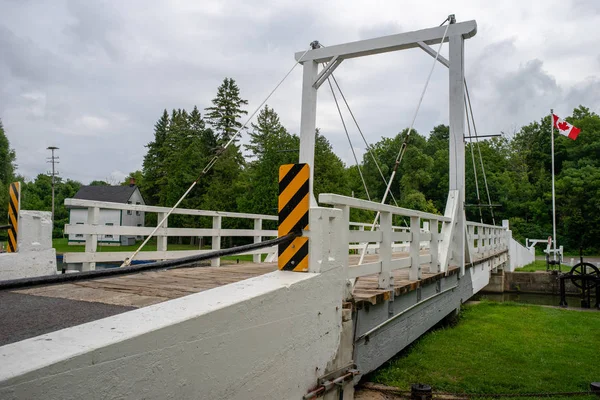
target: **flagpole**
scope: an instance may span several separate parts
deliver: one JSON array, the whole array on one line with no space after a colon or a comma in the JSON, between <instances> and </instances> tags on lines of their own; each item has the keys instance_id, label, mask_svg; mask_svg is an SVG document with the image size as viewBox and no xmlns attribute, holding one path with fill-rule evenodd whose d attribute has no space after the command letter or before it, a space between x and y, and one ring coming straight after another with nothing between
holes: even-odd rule
<instances>
[{"instance_id":1,"label":"flagpole","mask_svg":"<svg viewBox=\"0 0 600 400\"><path fill-rule=\"evenodd\" d=\"M554 137L553 128L554 124L553 109L551 109L550 121L551 127L551 141L552 163L552 202L553 234L553 260L556 261L556 223L555 200L555 184L554 149Z\"/></svg>"}]
</instances>

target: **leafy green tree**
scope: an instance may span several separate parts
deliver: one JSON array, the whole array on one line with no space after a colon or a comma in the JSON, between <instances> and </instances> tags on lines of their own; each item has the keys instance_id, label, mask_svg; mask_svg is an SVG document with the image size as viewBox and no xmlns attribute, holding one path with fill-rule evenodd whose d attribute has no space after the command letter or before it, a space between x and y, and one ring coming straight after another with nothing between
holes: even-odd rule
<instances>
[{"instance_id":1,"label":"leafy green tree","mask_svg":"<svg viewBox=\"0 0 600 400\"><path fill-rule=\"evenodd\" d=\"M25 209L47 211L51 211L52 207L52 178L44 174L39 174L34 181L22 183L21 200L21 208ZM55 217L54 222L53 237L62 237L64 234L64 227L69 221L69 211L65 206L63 201L67 198L73 198L81 186L81 183L68 179L65 180L60 177L55 177Z\"/></svg>"},{"instance_id":2,"label":"leafy green tree","mask_svg":"<svg viewBox=\"0 0 600 400\"><path fill-rule=\"evenodd\" d=\"M2 121L0 119L0 181L4 184L10 183L14 178L15 167L15 163L16 155L13 149L10 148L10 144L3 127Z\"/></svg>"},{"instance_id":3,"label":"leafy green tree","mask_svg":"<svg viewBox=\"0 0 600 400\"><path fill-rule=\"evenodd\" d=\"M351 193L350 187L346 179L345 166L343 162L333 151L330 143L320 132L318 128L316 132L315 149L314 184L314 195L318 198L319 193L334 193L349 196Z\"/></svg>"}]
</instances>

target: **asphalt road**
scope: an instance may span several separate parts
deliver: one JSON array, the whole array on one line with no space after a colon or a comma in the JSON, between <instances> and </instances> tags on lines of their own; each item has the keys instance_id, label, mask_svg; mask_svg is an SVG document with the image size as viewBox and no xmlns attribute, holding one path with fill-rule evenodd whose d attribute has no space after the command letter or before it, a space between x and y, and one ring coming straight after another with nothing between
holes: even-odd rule
<instances>
[{"instance_id":1,"label":"asphalt road","mask_svg":"<svg viewBox=\"0 0 600 400\"><path fill-rule=\"evenodd\" d=\"M8 292L0 292L0 346L80 324L100 319L134 309L134 307L118 306L106 304L30 295Z\"/></svg>"}]
</instances>

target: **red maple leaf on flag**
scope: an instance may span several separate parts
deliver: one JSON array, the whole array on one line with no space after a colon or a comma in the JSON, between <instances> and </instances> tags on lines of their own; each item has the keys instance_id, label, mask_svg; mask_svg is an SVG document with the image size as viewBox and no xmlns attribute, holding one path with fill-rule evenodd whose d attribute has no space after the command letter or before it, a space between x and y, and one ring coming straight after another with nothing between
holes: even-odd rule
<instances>
[{"instance_id":1,"label":"red maple leaf on flag","mask_svg":"<svg viewBox=\"0 0 600 400\"><path fill-rule=\"evenodd\" d=\"M559 122L557 125L559 129L564 131L569 129L569 125L568 123L563 121L564 122Z\"/></svg>"}]
</instances>

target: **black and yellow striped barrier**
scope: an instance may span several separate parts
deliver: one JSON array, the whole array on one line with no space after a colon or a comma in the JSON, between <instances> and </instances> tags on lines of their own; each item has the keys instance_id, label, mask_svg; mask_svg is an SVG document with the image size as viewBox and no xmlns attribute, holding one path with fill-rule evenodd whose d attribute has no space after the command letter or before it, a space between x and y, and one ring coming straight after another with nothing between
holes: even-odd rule
<instances>
[{"instance_id":1,"label":"black and yellow striped barrier","mask_svg":"<svg viewBox=\"0 0 600 400\"><path fill-rule=\"evenodd\" d=\"M279 173L279 192L278 205L279 219L278 236L282 237L294 231L309 230L309 186L310 172L308 164L289 164L280 166ZM309 245L307 237L297 237L291 243L279 244L278 253L278 266L280 270L301 272L308 271L308 251Z\"/></svg>"},{"instance_id":2,"label":"black and yellow striped barrier","mask_svg":"<svg viewBox=\"0 0 600 400\"><path fill-rule=\"evenodd\" d=\"M9 191L8 221L10 226L8 230L8 247L7 252L12 253L17 252L18 223L19 218L20 202L20 182L14 182L10 184Z\"/></svg>"}]
</instances>

